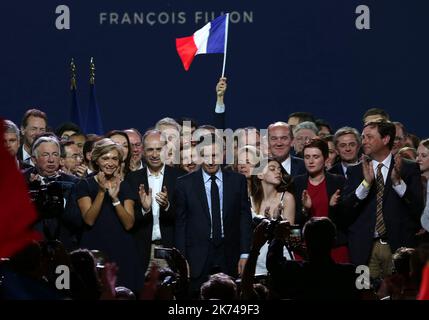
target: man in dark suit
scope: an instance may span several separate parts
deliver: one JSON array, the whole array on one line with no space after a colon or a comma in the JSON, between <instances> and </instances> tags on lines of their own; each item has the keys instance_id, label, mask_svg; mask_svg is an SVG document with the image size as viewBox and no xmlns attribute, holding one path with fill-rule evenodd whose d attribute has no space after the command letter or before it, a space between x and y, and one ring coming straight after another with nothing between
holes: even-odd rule
<instances>
[{"instance_id":1,"label":"man in dark suit","mask_svg":"<svg viewBox=\"0 0 429 320\"><path fill-rule=\"evenodd\" d=\"M347 178L347 173L348 167L358 164L358 159L359 151L361 144L361 138L359 132L355 128L347 127L342 127L335 132L334 139L334 144L339 156L340 161L333 166L328 172L335 174L339 174Z\"/></svg>"},{"instance_id":2,"label":"man in dark suit","mask_svg":"<svg viewBox=\"0 0 429 320\"><path fill-rule=\"evenodd\" d=\"M283 122L276 122L269 125L268 130L268 137L269 151L272 156L282 163L282 165L289 175L294 176L306 173L306 172L303 160L297 157L291 156L290 152L293 141L293 135L292 131L290 127L287 123Z\"/></svg>"},{"instance_id":3,"label":"man in dark suit","mask_svg":"<svg viewBox=\"0 0 429 320\"><path fill-rule=\"evenodd\" d=\"M22 120L21 127L21 131L23 138L22 144L19 148L17 155L18 160L24 162L33 166L34 164L31 157L31 147L36 137L46 132L47 124L47 117L45 113L37 109L30 109L25 112Z\"/></svg>"},{"instance_id":4,"label":"man in dark suit","mask_svg":"<svg viewBox=\"0 0 429 320\"><path fill-rule=\"evenodd\" d=\"M32 157L32 162L36 165L24 171L24 176L36 205L39 215L38 221L35 225L35 229L41 231L47 240L59 239L69 251L77 248L81 229L83 223L80 212L76 204L76 188L77 178L59 171L61 151L59 141L53 136L42 136L33 143L31 151Z\"/></svg>"},{"instance_id":5,"label":"man in dark suit","mask_svg":"<svg viewBox=\"0 0 429 320\"><path fill-rule=\"evenodd\" d=\"M222 170L220 165L223 158L220 138L215 138L213 134L206 137L198 147L204 159L201 169L178 179L176 187L176 246L188 260L190 268L191 284L190 290L195 294L203 282L207 280L209 274L214 271L221 272L234 276L241 273L245 265L250 247L251 235L251 214L247 191L247 184L244 176L234 172Z\"/></svg>"},{"instance_id":6,"label":"man in dark suit","mask_svg":"<svg viewBox=\"0 0 429 320\"><path fill-rule=\"evenodd\" d=\"M134 212L135 218L134 228L136 243L139 254L139 258L143 273L147 272L150 261L155 259L154 254L155 248L162 247L172 247L174 243L175 209L174 199L174 191L177 178L185 173L176 168L165 165L162 156L166 144L166 140L162 138L161 132L157 130L149 130L144 135L142 139L143 147L143 156L146 166L142 169L135 171L129 173L121 186L121 192L120 196L129 212ZM157 264L164 265L165 261L158 261Z\"/></svg>"},{"instance_id":7,"label":"man in dark suit","mask_svg":"<svg viewBox=\"0 0 429 320\"><path fill-rule=\"evenodd\" d=\"M17 156L20 146L20 132L17 126L12 121L8 120L4 120L4 127L5 129L3 135L3 141L6 148L9 153L15 158L17 167L22 170L25 170L33 166L19 160Z\"/></svg>"},{"instance_id":8,"label":"man in dark suit","mask_svg":"<svg viewBox=\"0 0 429 320\"><path fill-rule=\"evenodd\" d=\"M419 229L419 219L423 209L423 199L419 169L417 164L399 157L393 158L391 151L395 136L395 125L388 121L368 122L364 127L362 135L362 144L365 155L361 163L348 169L348 185L345 192L346 196L343 203L347 208L352 223L348 230L349 249L352 263L359 265L369 265L372 278L382 277L391 273L391 254L401 246L410 247L415 246L415 234Z\"/></svg>"}]
</instances>

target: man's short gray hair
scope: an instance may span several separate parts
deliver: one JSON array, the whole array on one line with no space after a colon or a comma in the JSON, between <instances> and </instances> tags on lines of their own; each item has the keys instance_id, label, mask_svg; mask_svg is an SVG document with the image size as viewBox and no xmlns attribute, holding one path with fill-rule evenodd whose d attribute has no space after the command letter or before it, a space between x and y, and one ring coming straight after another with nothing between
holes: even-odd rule
<instances>
[{"instance_id":1,"label":"man's short gray hair","mask_svg":"<svg viewBox=\"0 0 429 320\"><path fill-rule=\"evenodd\" d=\"M4 120L4 123L5 133L12 133L16 135L19 142L20 136L20 131L16 125L15 123L10 120Z\"/></svg>"},{"instance_id":2,"label":"man's short gray hair","mask_svg":"<svg viewBox=\"0 0 429 320\"><path fill-rule=\"evenodd\" d=\"M298 132L303 129L306 129L311 130L316 134L314 135L318 135L319 131L315 123L309 121L305 121L296 125L293 131L293 135L296 136L297 132Z\"/></svg>"},{"instance_id":3,"label":"man's short gray hair","mask_svg":"<svg viewBox=\"0 0 429 320\"><path fill-rule=\"evenodd\" d=\"M38 138L37 138L32 145L31 150L31 155L35 157L37 157L37 150L39 146L43 143L52 143L56 145L59 151L60 157L61 155L61 149L60 144L57 138L53 136L43 136Z\"/></svg>"},{"instance_id":4,"label":"man's short gray hair","mask_svg":"<svg viewBox=\"0 0 429 320\"><path fill-rule=\"evenodd\" d=\"M165 125L171 126L175 127L178 132L180 133L181 129L181 127L174 119L169 117L166 117L160 120L156 123L155 128L158 130L160 130L160 126Z\"/></svg>"},{"instance_id":5,"label":"man's short gray hair","mask_svg":"<svg viewBox=\"0 0 429 320\"><path fill-rule=\"evenodd\" d=\"M334 135L334 139L333 141L335 146L336 146L338 142L338 138L344 135L349 134L353 134L355 137L359 145L361 145L361 136L357 129L350 127L346 126L337 130Z\"/></svg>"}]
</instances>

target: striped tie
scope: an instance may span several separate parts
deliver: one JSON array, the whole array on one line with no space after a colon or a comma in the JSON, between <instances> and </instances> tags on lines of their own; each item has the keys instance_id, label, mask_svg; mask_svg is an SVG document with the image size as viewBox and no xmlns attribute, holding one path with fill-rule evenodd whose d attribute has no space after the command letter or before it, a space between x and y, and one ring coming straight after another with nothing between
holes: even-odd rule
<instances>
[{"instance_id":1,"label":"striped tie","mask_svg":"<svg viewBox=\"0 0 429 320\"><path fill-rule=\"evenodd\" d=\"M383 176L381 170L384 164L380 163L377 167L376 182L376 224L375 229L379 236L384 236L386 232L386 230L383 217L383 201L384 187L384 183Z\"/></svg>"}]
</instances>

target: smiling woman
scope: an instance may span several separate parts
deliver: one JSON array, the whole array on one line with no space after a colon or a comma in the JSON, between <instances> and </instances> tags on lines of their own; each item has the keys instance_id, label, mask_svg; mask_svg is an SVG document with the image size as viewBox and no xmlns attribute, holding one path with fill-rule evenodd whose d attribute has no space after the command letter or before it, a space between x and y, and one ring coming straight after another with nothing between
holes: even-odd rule
<instances>
[{"instance_id":1,"label":"smiling woman","mask_svg":"<svg viewBox=\"0 0 429 320\"><path fill-rule=\"evenodd\" d=\"M129 231L134 226L134 216L127 202L122 203L119 198L119 191L121 183L120 172L123 156L123 148L110 139L104 138L96 143L92 155L92 162L97 173L96 175L80 181L77 187L78 204L86 226L82 235L81 248L96 249L101 251L119 266L118 285L122 285L134 290L138 288L140 282L136 259L137 255L135 243Z\"/></svg>"}]
</instances>

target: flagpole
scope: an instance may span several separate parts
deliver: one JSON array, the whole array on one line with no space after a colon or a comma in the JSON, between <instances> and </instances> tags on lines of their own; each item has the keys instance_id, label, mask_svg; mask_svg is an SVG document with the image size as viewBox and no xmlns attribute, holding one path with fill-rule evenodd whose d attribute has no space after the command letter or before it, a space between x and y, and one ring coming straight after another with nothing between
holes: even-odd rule
<instances>
[{"instance_id":1,"label":"flagpole","mask_svg":"<svg viewBox=\"0 0 429 320\"><path fill-rule=\"evenodd\" d=\"M227 13L226 16L225 34L224 51L223 67L222 70L222 78L224 77L225 73L226 60L227 50L227 43L228 35L229 17L229 13Z\"/></svg>"}]
</instances>

